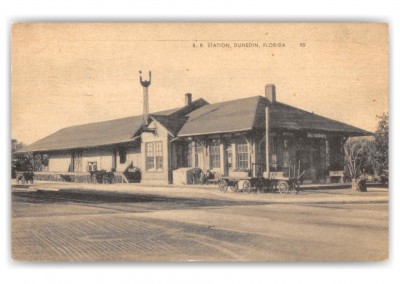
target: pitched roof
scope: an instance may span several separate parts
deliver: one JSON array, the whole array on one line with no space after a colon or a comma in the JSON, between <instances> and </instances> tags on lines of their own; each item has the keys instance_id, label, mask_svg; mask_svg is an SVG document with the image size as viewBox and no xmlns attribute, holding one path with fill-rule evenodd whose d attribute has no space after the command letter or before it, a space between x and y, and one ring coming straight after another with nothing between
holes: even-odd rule
<instances>
[{"instance_id":1,"label":"pitched roof","mask_svg":"<svg viewBox=\"0 0 400 284\"><path fill-rule=\"evenodd\" d=\"M229 101L205 106L189 114L188 119L179 132L177 136L187 136L217 133L221 133L250 130L257 128L265 128L265 110L266 106L270 106L270 126L272 129L322 131L342 133L350 136L359 135L370 135L371 133L356 127L315 114L278 102L271 104L265 97L259 96Z\"/></svg>"},{"instance_id":2,"label":"pitched roof","mask_svg":"<svg viewBox=\"0 0 400 284\"><path fill-rule=\"evenodd\" d=\"M209 104L208 102L201 98L194 101L188 106L172 111L167 114L164 112L159 112L151 115L150 117L153 118L160 123L174 136L175 136L186 122L188 117L187 115L192 112Z\"/></svg>"},{"instance_id":3,"label":"pitched roof","mask_svg":"<svg viewBox=\"0 0 400 284\"><path fill-rule=\"evenodd\" d=\"M204 106L188 114L188 118L186 123L182 127L177 136L185 136L205 134L231 132L245 130L251 130L253 127L253 123L256 116L256 111L259 101L259 96L212 104Z\"/></svg>"},{"instance_id":4,"label":"pitched roof","mask_svg":"<svg viewBox=\"0 0 400 284\"><path fill-rule=\"evenodd\" d=\"M319 131L341 133L350 136L356 136L371 135L372 133L350 125L318 115L278 102L271 104L265 97L256 96L247 98L228 101L214 104L210 104L202 99L195 100L190 106L152 113L150 116L164 126L172 135L181 137L207 134L245 131L265 128L265 107L270 105L270 128L275 129L302 131ZM93 147L134 141L134 136L138 134L143 125L142 115L69 127L62 129L18 151L23 152L45 151Z\"/></svg>"},{"instance_id":5,"label":"pitched roof","mask_svg":"<svg viewBox=\"0 0 400 284\"><path fill-rule=\"evenodd\" d=\"M134 136L137 136L143 125L143 115L129 117L80 125L64 128L21 149L16 153L33 152L70 149L85 148L135 141ZM155 118L172 133L176 134L186 119L184 115L197 108L209 104L205 100L199 99L194 101L188 106L156 112L150 115Z\"/></svg>"},{"instance_id":6,"label":"pitched roof","mask_svg":"<svg viewBox=\"0 0 400 284\"><path fill-rule=\"evenodd\" d=\"M180 129L185 123L188 117L184 116L179 116L171 115L173 116L161 115L151 115L151 118L158 122L162 125L174 136L177 134Z\"/></svg>"},{"instance_id":7,"label":"pitched roof","mask_svg":"<svg viewBox=\"0 0 400 284\"><path fill-rule=\"evenodd\" d=\"M125 142L134 141L132 135L137 128L139 128L143 120L141 114L140 116L136 116L100 122L98 122L64 128L21 149L17 152L30 152L41 151L58 150L80 148L90 147L120 143Z\"/></svg>"},{"instance_id":8,"label":"pitched roof","mask_svg":"<svg viewBox=\"0 0 400 284\"><path fill-rule=\"evenodd\" d=\"M371 135L372 133L345 123L331 119L309 112L278 102L270 107L270 118L271 128L290 130L302 130L331 132L340 133L351 136L358 136Z\"/></svg>"}]
</instances>

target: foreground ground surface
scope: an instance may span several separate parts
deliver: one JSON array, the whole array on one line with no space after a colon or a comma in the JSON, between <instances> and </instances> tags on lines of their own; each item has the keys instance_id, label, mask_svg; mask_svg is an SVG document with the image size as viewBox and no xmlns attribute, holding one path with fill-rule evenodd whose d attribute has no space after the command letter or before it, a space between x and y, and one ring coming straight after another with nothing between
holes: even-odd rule
<instances>
[{"instance_id":1,"label":"foreground ground surface","mask_svg":"<svg viewBox=\"0 0 400 284\"><path fill-rule=\"evenodd\" d=\"M78 185L42 184L28 188L13 185L12 196L12 255L15 260L30 261L314 261L377 261L388 259L388 189L372 188L366 193L353 193L348 189L304 190L297 195L222 193L214 188L185 188L157 187L147 188L134 185L97 185Z\"/></svg>"}]
</instances>

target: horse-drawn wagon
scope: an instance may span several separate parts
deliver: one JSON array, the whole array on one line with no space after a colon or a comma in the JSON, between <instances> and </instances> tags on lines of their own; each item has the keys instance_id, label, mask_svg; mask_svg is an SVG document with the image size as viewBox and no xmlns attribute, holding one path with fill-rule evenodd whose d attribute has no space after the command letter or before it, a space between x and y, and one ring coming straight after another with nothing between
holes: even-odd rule
<instances>
[{"instance_id":1,"label":"horse-drawn wagon","mask_svg":"<svg viewBox=\"0 0 400 284\"><path fill-rule=\"evenodd\" d=\"M288 175L284 175L283 172L272 172L268 173L260 171L249 171L244 175L232 174L229 176L221 176L218 180L218 186L221 192L226 192L229 187L233 192L237 192L241 191L245 193L258 192L278 192L282 194L292 193L296 193L299 191L301 178L305 172L300 173L300 165L296 171L296 166L294 166L289 168ZM257 164L253 164L254 169Z\"/></svg>"}]
</instances>

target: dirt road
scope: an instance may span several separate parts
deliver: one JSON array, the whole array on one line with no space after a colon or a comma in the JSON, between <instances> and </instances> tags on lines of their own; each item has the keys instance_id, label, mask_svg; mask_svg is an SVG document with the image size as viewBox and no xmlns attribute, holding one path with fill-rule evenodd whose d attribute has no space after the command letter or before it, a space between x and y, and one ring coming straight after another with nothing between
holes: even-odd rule
<instances>
[{"instance_id":1,"label":"dirt road","mask_svg":"<svg viewBox=\"0 0 400 284\"><path fill-rule=\"evenodd\" d=\"M366 193L356 195L348 190L320 190L306 191L294 196L281 196L277 194L262 194L244 195L235 193L225 194L204 190L192 191L186 195L184 190L160 189L110 192L111 188L83 191L75 188L66 188L56 191L34 191L14 190L12 194L12 255L15 260L30 261L314 261L378 261L388 259L388 217L387 190L371 189Z\"/></svg>"}]
</instances>

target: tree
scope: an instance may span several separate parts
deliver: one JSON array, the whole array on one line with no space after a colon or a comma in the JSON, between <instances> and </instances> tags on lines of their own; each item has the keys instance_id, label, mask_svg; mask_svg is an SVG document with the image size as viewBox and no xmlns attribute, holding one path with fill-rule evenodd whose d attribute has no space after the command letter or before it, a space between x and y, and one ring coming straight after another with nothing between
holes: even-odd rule
<instances>
[{"instance_id":1,"label":"tree","mask_svg":"<svg viewBox=\"0 0 400 284\"><path fill-rule=\"evenodd\" d=\"M375 140L374 147L375 145L374 153L374 157L375 163L374 167L376 171L376 174L382 174L383 170L388 169L389 165L389 116L387 111L380 116L376 116L379 120L377 129L375 133Z\"/></svg>"},{"instance_id":2,"label":"tree","mask_svg":"<svg viewBox=\"0 0 400 284\"><path fill-rule=\"evenodd\" d=\"M389 118L388 113L383 113L382 115L376 117L379 119L377 129L375 132L373 141L371 140L359 138L354 139L352 138L348 139L344 146L345 158L345 167L347 175L353 179L353 190L356 185L354 182L358 183L364 178L362 174L365 173L373 174L376 176L382 174L383 170L388 169L389 159Z\"/></svg>"},{"instance_id":3,"label":"tree","mask_svg":"<svg viewBox=\"0 0 400 284\"><path fill-rule=\"evenodd\" d=\"M14 139L12 139L11 158L11 172L12 178L16 178L16 171L33 171L33 154L31 153L15 153L19 150L25 146L25 144Z\"/></svg>"},{"instance_id":4,"label":"tree","mask_svg":"<svg viewBox=\"0 0 400 284\"><path fill-rule=\"evenodd\" d=\"M26 153L15 153L26 145L22 142L18 142L16 139L12 139L11 158L11 168L12 168L11 172L12 178L16 178L16 171L32 172L35 171L42 171L44 167L48 167L48 154L38 154L34 155L34 154L30 152Z\"/></svg>"},{"instance_id":5,"label":"tree","mask_svg":"<svg viewBox=\"0 0 400 284\"><path fill-rule=\"evenodd\" d=\"M345 169L347 174L350 178L355 179L359 178L362 172L368 168L369 164L369 154L373 146L373 142L365 140L359 139L348 139L344 145L345 161Z\"/></svg>"},{"instance_id":6,"label":"tree","mask_svg":"<svg viewBox=\"0 0 400 284\"><path fill-rule=\"evenodd\" d=\"M367 191L366 182L366 178L365 174L367 170L369 158L370 153L373 148L373 142L367 140L359 139L350 139L344 144L345 160L345 166L347 174L351 177L352 181L352 191Z\"/></svg>"}]
</instances>

